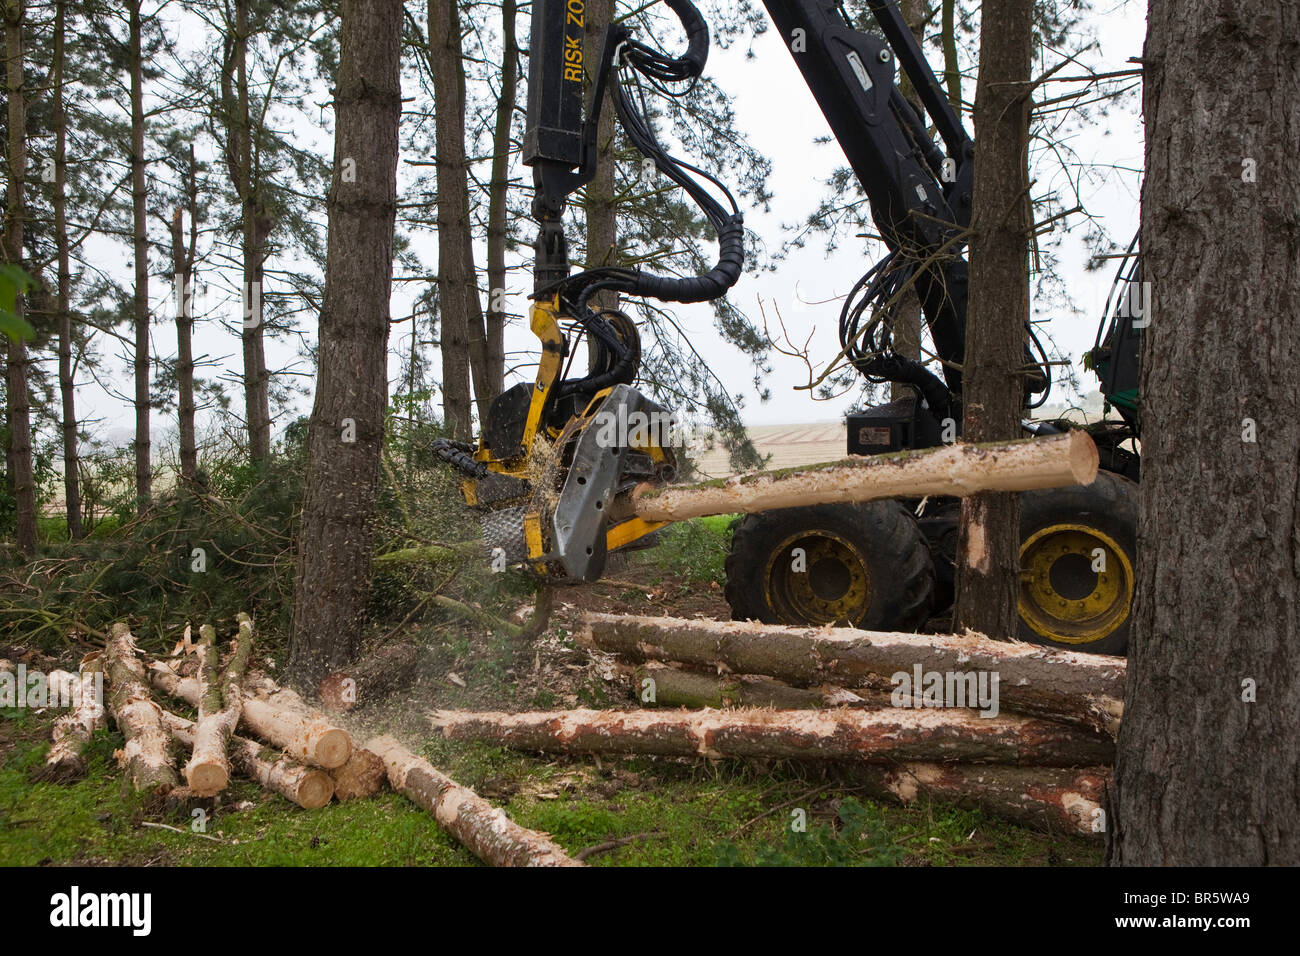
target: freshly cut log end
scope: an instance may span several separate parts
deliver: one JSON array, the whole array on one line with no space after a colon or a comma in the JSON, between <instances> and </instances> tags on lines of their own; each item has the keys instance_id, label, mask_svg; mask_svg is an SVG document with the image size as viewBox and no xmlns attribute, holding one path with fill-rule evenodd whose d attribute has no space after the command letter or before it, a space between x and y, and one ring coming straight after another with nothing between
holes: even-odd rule
<instances>
[{"instance_id":1,"label":"freshly cut log end","mask_svg":"<svg viewBox=\"0 0 1300 956\"><path fill-rule=\"evenodd\" d=\"M249 739L232 735L230 742L231 763L244 775L306 809L315 809L326 805L334 795L334 779L324 771L304 766ZM164 721L172 737L184 746L194 748L195 723L167 712L163 712Z\"/></svg>"},{"instance_id":2,"label":"freshly cut log end","mask_svg":"<svg viewBox=\"0 0 1300 956\"><path fill-rule=\"evenodd\" d=\"M382 789L388 778L384 762L377 754L365 749L353 749L347 763L329 773L334 782L334 794L340 802L373 796Z\"/></svg>"},{"instance_id":3,"label":"freshly cut log end","mask_svg":"<svg viewBox=\"0 0 1300 956\"><path fill-rule=\"evenodd\" d=\"M297 759L328 770L343 766L352 750L351 736L321 716L305 710L296 695L280 692L275 695L275 701L252 698L243 701L239 726L279 748ZM149 678L158 689L197 705L200 695L199 682L192 678L181 678L163 663L155 662L149 667Z\"/></svg>"},{"instance_id":4,"label":"freshly cut log end","mask_svg":"<svg viewBox=\"0 0 1300 956\"><path fill-rule=\"evenodd\" d=\"M1090 766L1113 761L1114 743L1094 734L1052 722L1007 715L983 718L966 709L891 709L874 711L841 709L821 711L748 709L689 711L611 711L577 710L513 714L433 711L430 722L448 738L474 740L520 750L560 753L652 754L665 756L752 757L839 760L885 763L901 761L952 761L1037 766Z\"/></svg>"},{"instance_id":5,"label":"freshly cut log end","mask_svg":"<svg viewBox=\"0 0 1300 956\"><path fill-rule=\"evenodd\" d=\"M679 521L709 515L747 513L818 504L856 502L895 497L965 496L988 491L1020 491L1091 483L1096 476L1100 456L1088 434L1075 430L1056 436L979 444L954 444L894 454L849 459L795 469L751 473L690 485L656 486L646 483L633 491L636 515L648 521Z\"/></svg>"},{"instance_id":6,"label":"freshly cut log end","mask_svg":"<svg viewBox=\"0 0 1300 956\"><path fill-rule=\"evenodd\" d=\"M425 760L411 753L390 737L378 737L366 742L365 749L379 756L384 763L389 781L393 788L432 814L440 825L480 859L494 866L522 866L555 867L582 866L546 835L515 824L502 810L493 807L476 794L440 772Z\"/></svg>"},{"instance_id":7,"label":"freshly cut log end","mask_svg":"<svg viewBox=\"0 0 1300 956\"><path fill-rule=\"evenodd\" d=\"M213 796L224 790L229 782L230 775L228 766L215 762L208 762L196 764L192 761L185 767L185 774L188 786L198 796Z\"/></svg>"}]
</instances>

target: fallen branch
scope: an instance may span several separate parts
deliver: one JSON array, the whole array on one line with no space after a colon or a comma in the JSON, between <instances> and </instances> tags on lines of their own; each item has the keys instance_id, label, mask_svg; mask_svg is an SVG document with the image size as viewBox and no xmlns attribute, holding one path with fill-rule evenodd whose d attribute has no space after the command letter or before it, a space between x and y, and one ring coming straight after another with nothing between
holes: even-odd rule
<instances>
[{"instance_id":1,"label":"fallen branch","mask_svg":"<svg viewBox=\"0 0 1300 956\"><path fill-rule=\"evenodd\" d=\"M849 777L874 797L910 804L921 796L964 807L976 807L994 816L1039 829L1065 832L1089 838L1104 838L1106 823L1104 810L1111 772L1107 766L1079 769L1025 768L985 765L910 763L897 766L855 766Z\"/></svg>"},{"instance_id":2,"label":"fallen branch","mask_svg":"<svg viewBox=\"0 0 1300 956\"><path fill-rule=\"evenodd\" d=\"M351 738L346 731L333 725L322 716L303 712L253 697L243 700L239 723L240 727L286 752L296 759L328 770L345 764L352 750ZM149 679L157 689L197 706L200 698L200 683L193 678L182 678L160 661L149 665Z\"/></svg>"},{"instance_id":3,"label":"fallen branch","mask_svg":"<svg viewBox=\"0 0 1300 956\"><path fill-rule=\"evenodd\" d=\"M137 655L137 649L128 626L124 622L112 625L105 649L105 668L110 690L110 709L125 740L124 748L115 755L137 791L165 792L179 785L179 779L167 756L168 735L163 725L161 708L153 701L143 666Z\"/></svg>"},{"instance_id":4,"label":"fallen branch","mask_svg":"<svg viewBox=\"0 0 1300 956\"><path fill-rule=\"evenodd\" d=\"M74 710L56 719L52 732L53 742L44 766L37 777L43 781L70 782L85 776L86 762L83 752L93 733L105 726L105 712L103 704L103 652L93 652L83 657L79 667L79 679L74 686Z\"/></svg>"},{"instance_id":5,"label":"fallen branch","mask_svg":"<svg viewBox=\"0 0 1300 956\"><path fill-rule=\"evenodd\" d=\"M437 770L425 760L410 753L391 737L377 737L367 742L364 748L379 755L386 767L389 781L394 788L431 813L440 824L479 859L494 866L582 866L546 835L517 825L501 810L493 807L472 791L460 785Z\"/></svg>"},{"instance_id":6,"label":"fallen branch","mask_svg":"<svg viewBox=\"0 0 1300 956\"><path fill-rule=\"evenodd\" d=\"M813 686L828 683L893 691L892 675L905 672L913 683L917 664L923 673L962 674L984 671L997 675L1000 708L1117 734L1122 712L1125 662L1122 658L1050 649L1026 643L994 641L975 633L947 636L870 632L844 628L816 628L668 618L649 618L587 613L580 640L632 661L660 660L707 667L722 665L736 673L768 675L796 685Z\"/></svg>"},{"instance_id":7,"label":"fallen branch","mask_svg":"<svg viewBox=\"0 0 1300 956\"><path fill-rule=\"evenodd\" d=\"M200 627L201 640L198 648L200 696L193 754L184 771L188 785L198 796L213 796L227 787L230 768L227 752L228 742L238 724L242 708L241 684L251 651L252 639L252 623L248 615L240 613L238 617L238 630L231 658L226 669L218 680L218 656L213 628L207 625Z\"/></svg>"},{"instance_id":8,"label":"fallen branch","mask_svg":"<svg viewBox=\"0 0 1300 956\"><path fill-rule=\"evenodd\" d=\"M1089 766L1111 762L1115 748L1110 740L1053 722L1008 715L982 718L967 709L890 709L879 711L841 710L829 711L728 710L680 711L611 711L579 710L510 714L491 712L434 711L430 715L432 725L450 739L474 740L519 750L556 753L643 754L674 756L797 758L877 762L918 761L957 761L1034 766Z\"/></svg>"},{"instance_id":9,"label":"fallen branch","mask_svg":"<svg viewBox=\"0 0 1300 956\"><path fill-rule=\"evenodd\" d=\"M626 837L614 839L584 848L574 855L573 860L580 862L584 862L591 856L618 848L641 840L658 838L665 835L659 831L634 834Z\"/></svg>"},{"instance_id":10,"label":"fallen branch","mask_svg":"<svg viewBox=\"0 0 1300 956\"><path fill-rule=\"evenodd\" d=\"M1074 429L1062 435L982 444L955 444L893 454L872 456L767 472L757 472L694 484L661 486L645 483L632 492L636 515L648 521L679 521L701 516L755 512L808 505L855 502L894 497L964 496L986 491L1018 491L1092 483L1098 470L1098 452L1089 435Z\"/></svg>"},{"instance_id":11,"label":"fallen branch","mask_svg":"<svg viewBox=\"0 0 1300 956\"><path fill-rule=\"evenodd\" d=\"M335 785L330 775L322 770L304 766L247 738L231 735L229 742L229 757L234 768L266 789L281 795L305 809L316 809L328 803L334 793ZM195 741L195 724L169 712L163 712L164 721L172 737L184 746L193 749Z\"/></svg>"}]
</instances>

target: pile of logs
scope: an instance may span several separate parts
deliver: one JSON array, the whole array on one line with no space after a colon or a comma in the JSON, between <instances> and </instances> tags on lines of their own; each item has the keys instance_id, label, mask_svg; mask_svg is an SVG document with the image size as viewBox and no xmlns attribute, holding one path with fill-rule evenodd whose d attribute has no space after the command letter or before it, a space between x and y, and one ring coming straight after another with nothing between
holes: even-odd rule
<instances>
[{"instance_id":1,"label":"pile of logs","mask_svg":"<svg viewBox=\"0 0 1300 956\"><path fill-rule=\"evenodd\" d=\"M223 667L214 631L205 625L194 648L198 670L186 677L171 662L143 660L127 625L113 625L102 654L90 655L81 665L83 677L102 667L107 685L108 712L126 741L115 756L136 791L213 798L227 787L233 770L308 810L323 807L333 799L347 800L374 795L387 784L429 812L450 834L488 864L511 866L580 866L546 835L518 826L500 811L388 737L377 737L358 747L349 732L270 679L247 675L254 625L246 615L238 616L238 631ZM73 711L57 721L45 775L67 780L85 772L84 748L94 730L104 727L105 714L92 693L77 694ZM193 721L164 709L154 697L154 691L185 702L198 713ZM190 754L180 774L172 757L178 748Z\"/></svg>"},{"instance_id":2,"label":"pile of logs","mask_svg":"<svg viewBox=\"0 0 1300 956\"><path fill-rule=\"evenodd\" d=\"M1105 833L1105 796L1122 709L1125 660L991 640L974 633L956 636L879 633L848 629L783 627L748 623L586 614L580 639L590 647L616 656L646 709L631 712L580 710L516 714L434 711L430 720L447 738L482 741L522 750L567 753L836 760L873 795L910 802L923 793L948 802L968 803L1012 820L1092 837ZM987 688L996 674L997 710L924 692L922 675L982 675ZM903 695L898 688L918 684Z\"/></svg>"}]
</instances>

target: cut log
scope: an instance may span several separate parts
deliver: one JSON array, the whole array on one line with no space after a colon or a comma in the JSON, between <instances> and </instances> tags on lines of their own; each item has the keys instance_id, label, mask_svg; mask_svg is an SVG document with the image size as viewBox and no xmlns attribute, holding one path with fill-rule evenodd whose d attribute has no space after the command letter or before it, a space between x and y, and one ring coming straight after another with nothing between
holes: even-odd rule
<instances>
[{"instance_id":1,"label":"cut log","mask_svg":"<svg viewBox=\"0 0 1300 956\"><path fill-rule=\"evenodd\" d=\"M908 804L923 796L965 807L977 807L988 814L1033 828L1091 838L1104 838L1106 825L1105 806L1111 771L1106 766L1080 769L1010 767L991 765L908 763L897 766L859 765L848 771L847 778L863 787L872 796Z\"/></svg>"},{"instance_id":2,"label":"cut log","mask_svg":"<svg viewBox=\"0 0 1300 956\"><path fill-rule=\"evenodd\" d=\"M346 731L332 724L323 716L299 712L271 702L249 697L242 702L239 726L248 732L283 750L294 758L327 770L341 766L348 760L352 747L351 739ZM181 678L162 662L153 662L149 667L149 678L156 688L197 706L200 696L200 684L195 678Z\"/></svg>"},{"instance_id":3,"label":"cut log","mask_svg":"<svg viewBox=\"0 0 1300 956\"><path fill-rule=\"evenodd\" d=\"M660 660L707 667L722 665L732 672L772 676L795 685L813 686L827 683L893 692L895 674L907 674L909 687L915 683L917 665L924 674L997 674L999 708L1117 734L1122 713L1125 662L1122 658L1051 649L1037 645L991 640L973 632L950 636L871 632L845 628L816 628L668 618L648 618L592 613L584 614L581 641L631 661Z\"/></svg>"},{"instance_id":4,"label":"cut log","mask_svg":"<svg viewBox=\"0 0 1300 956\"><path fill-rule=\"evenodd\" d=\"M888 699L866 699L845 689L828 685L815 688L799 688L768 678L750 675L720 677L651 662L634 669L632 675L637 698L646 706L699 708L764 707L783 709L809 709L844 706L853 707L888 707Z\"/></svg>"},{"instance_id":5,"label":"cut log","mask_svg":"<svg viewBox=\"0 0 1300 956\"><path fill-rule=\"evenodd\" d=\"M426 810L455 838L481 860L493 866L582 866L545 834L530 830L512 822L502 810L493 807L471 790L460 785L436 769L424 759L410 753L392 737L373 738L365 744L365 749L377 754L385 764L389 781L393 788Z\"/></svg>"},{"instance_id":6,"label":"cut log","mask_svg":"<svg viewBox=\"0 0 1300 956\"><path fill-rule=\"evenodd\" d=\"M105 712L103 704L103 654L97 651L83 657L79 669L80 676L75 688L73 697L74 709L56 720L52 732L53 742L44 767L39 775L40 779L58 782L71 782L82 778L86 771L86 762L83 752L93 733L105 726Z\"/></svg>"},{"instance_id":7,"label":"cut log","mask_svg":"<svg viewBox=\"0 0 1300 956\"><path fill-rule=\"evenodd\" d=\"M242 613L237 616L238 630L231 658L225 671L218 675L218 655L213 627L205 624L200 629L201 640L198 647L200 696L193 754L184 771L189 788L198 796L214 796L226 787L229 779L230 764L227 755L227 743L238 724L242 708L241 682L251 653L252 623L248 615Z\"/></svg>"},{"instance_id":8,"label":"cut log","mask_svg":"<svg viewBox=\"0 0 1300 956\"><path fill-rule=\"evenodd\" d=\"M321 703L327 710L346 711L367 706L384 699L395 691L412 683L418 674L419 649L413 644L399 644L381 648L363 658L353 669L330 674L322 679L318 692Z\"/></svg>"},{"instance_id":9,"label":"cut log","mask_svg":"<svg viewBox=\"0 0 1300 956\"><path fill-rule=\"evenodd\" d=\"M258 783L266 789L281 795L305 809L315 809L326 805L334 794L334 779L325 771L305 766L254 741L243 737L232 735L229 742L229 756L232 764L237 771ZM195 742L195 724L168 712L164 712L165 722L173 738L183 745L192 749Z\"/></svg>"},{"instance_id":10,"label":"cut log","mask_svg":"<svg viewBox=\"0 0 1300 956\"><path fill-rule=\"evenodd\" d=\"M341 803L354 799L370 797L379 792L387 781L386 767L383 760L376 754L363 748L354 748L348 761L343 766L330 771L334 784L334 794Z\"/></svg>"},{"instance_id":11,"label":"cut log","mask_svg":"<svg viewBox=\"0 0 1300 956\"><path fill-rule=\"evenodd\" d=\"M125 740L124 748L116 754L136 791L165 792L179 785L179 777L169 761L167 750L169 735L163 725L161 708L153 701L144 667L137 655L138 651L128 626L123 622L112 625L106 644L105 670L109 686L109 708Z\"/></svg>"},{"instance_id":12,"label":"cut log","mask_svg":"<svg viewBox=\"0 0 1300 956\"><path fill-rule=\"evenodd\" d=\"M648 521L679 521L703 516L754 512L827 503L847 503L894 497L965 496L987 491L1018 491L1089 484L1096 478L1099 456L1093 440L1083 431L1073 430L1062 435L982 444L956 444L766 472L754 472L695 484L661 486L645 483L633 491L635 514Z\"/></svg>"},{"instance_id":13,"label":"cut log","mask_svg":"<svg viewBox=\"0 0 1300 956\"><path fill-rule=\"evenodd\" d=\"M857 760L871 762L926 761L958 761L1033 766L1089 766L1108 763L1114 756L1114 742L1097 735L1053 722L1009 715L982 718L967 709L890 709L879 711L848 710L818 711L744 709L691 711L612 711L578 710L524 713L433 711L430 723L450 739L475 740L518 750L565 753Z\"/></svg>"}]
</instances>

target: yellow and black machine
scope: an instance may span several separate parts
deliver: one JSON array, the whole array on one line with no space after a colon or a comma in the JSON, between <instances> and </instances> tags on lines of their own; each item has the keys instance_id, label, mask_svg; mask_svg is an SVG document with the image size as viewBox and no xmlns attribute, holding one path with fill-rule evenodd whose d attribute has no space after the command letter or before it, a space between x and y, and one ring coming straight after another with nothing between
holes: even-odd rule
<instances>
[{"instance_id":1,"label":"yellow and black machine","mask_svg":"<svg viewBox=\"0 0 1300 956\"><path fill-rule=\"evenodd\" d=\"M621 24L607 28L599 64L592 70L583 64L584 10L583 0L539 0L533 7L524 162L533 169L535 191L532 212L538 224L530 327L541 343L542 355L535 381L508 388L493 404L476 446L441 440L435 450L462 473L466 502L483 512L484 537L494 556L525 565L552 582L599 579L609 552L647 544L661 523L648 522L633 514L629 493L639 483L671 481L677 468L673 453L658 442L658 429L627 427L640 421L671 419L670 413L634 388L641 350L636 325L622 312L591 308L591 298L604 289L671 302L699 302L721 297L739 278L743 264L743 220L733 197L718 180L669 155L657 140L642 99L625 92L624 82L687 83L703 72L709 44L707 25L689 0L664 0L681 20L688 37L688 51L676 58L638 41ZM596 134L607 89L628 139L667 177L690 194L718 235L719 263L705 275L685 279L655 276L632 268L598 268L571 274L562 218L570 195L593 178L596 159ZM591 342L587 375L564 379L564 364L583 335ZM584 74L594 76L589 104L584 105ZM723 194L721 202L701 178Z\"/></svg>"},{"instance_id":2,"label":"yellow and black machine","mask_svg":"<svg viewBox=\"0 0 1300 956\"><path fill-rule=\"evenodd\" d=\"M476 445L440 441L437 452L462 473L466 501L482 512L485 539L495 557L522 564L553 582L597 580L610 552L651 544L660 525L637 518L630 498L638 483L671 481L677 461L652 432L621 427L639 416L669 414L634 388L641 352L636 326L626 315L591 305L601 289L668 302L702 302L723 296L739 279L744 261L742 216L731 194L713 175L668 154L658 142L645 103L645 85L664 93L701 75L710 45L707 25L689 0L664 0L686 31L687 50L676 58L635 39L622 24L607 28L598 63L584 63L584 0L533 0L524 160L534 171L533 217L538 222L530 325L543 350L536 381L511 387L494 402ZM963 254L970 217L975 147L893 0L865 0L876 29L859 29L837 0L762 0L869 200L872 218L888 250L844 300L839 323L844 356L866 380L903 386L904 397L848 415L848 453L868 455L932 446L960 435L968 266ZM915 630L952 600L957 500L927 498L784 509L747 515L736 524L727 561L726 595L734 617L790 624L842 623L870 629ZM1022 494L1020 635L1024 640L1108 653L1125 652L1135 574L1138 401L1136 386L1141 323L1125 305L1142 279L1135 247L1117 279L1118 305L1086 360L1124 420L1088 426L1105 470L1092 485ZM693 200L718 236L718 263L705 275L680 280L612 266L571 273L562 219L569 196L595 175L596 131L607 90L627 139ZM893 325L905 285L918 295L941 374L894 348ZM1051 364L1030 327L1026 329L1024 400L1026 411L1043 404L1051 387ZM564 363L582 337L588 340L588 371L582 377L564 378ZM1059 421L1025 423L1026 434L1045 436L1076 426ZM921 104L915 107L899 92L896 70L908 76ZM787 557L795 547L810 558L806 574ZM584 102L584 76L593 81Z\"/></svg>"}]
</instances>

